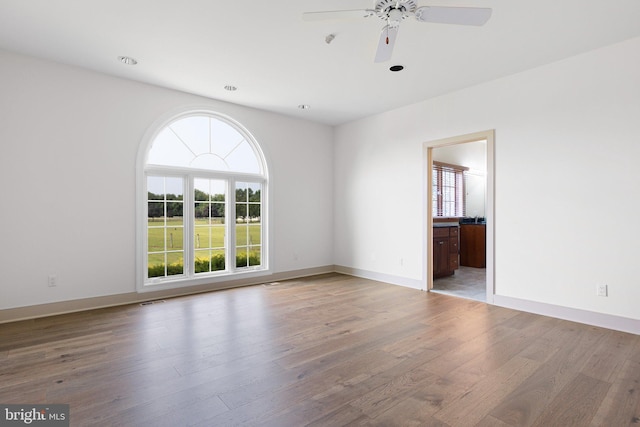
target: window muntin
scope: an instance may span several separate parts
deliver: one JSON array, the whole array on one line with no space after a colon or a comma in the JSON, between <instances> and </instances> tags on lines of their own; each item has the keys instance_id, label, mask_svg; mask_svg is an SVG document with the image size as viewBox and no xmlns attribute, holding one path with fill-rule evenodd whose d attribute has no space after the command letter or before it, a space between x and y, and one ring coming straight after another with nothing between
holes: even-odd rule
<instances>
[{"instance_id":1,"label":"window muntin","mask_svg":"<svg viewBox=\"0 0 640 427\"><path fill-rule=\"evenodd\" d=\"M259 148L250 136L234 123L214 114L200 113L180 117L162 128L150 142L144 161L144 190L147 195L145 208L147 219L143 243L146 255L142 286L176 282L193 283L193 279L266 269L264 246L266 231L263 223L265 206L266 168ZM182 209L175 207L178 201ZM174 189L179 183L180 191Z\"/></svg>"}]
</instances>

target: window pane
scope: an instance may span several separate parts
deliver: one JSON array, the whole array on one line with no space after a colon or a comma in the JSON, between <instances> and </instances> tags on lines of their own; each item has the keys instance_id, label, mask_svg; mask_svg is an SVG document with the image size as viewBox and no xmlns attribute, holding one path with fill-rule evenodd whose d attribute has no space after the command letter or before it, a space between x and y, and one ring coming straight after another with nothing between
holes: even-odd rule
<instances>
[{"instance_id":1,"label":"window pane","mask_svg":"<svg viewBox=\"0 0 640 427\"><path fill-rule=\"evenodd\" d=\"M196 178L194 181L194 200L199 201L210 201L210 195L211 191L209 187L210 187L208 179L203 179Z\"/></svg>"},{"instance_id":2,"label":"window pane","mask_svg":"<svg viewBox=\"0 0 640 427\"><path fill-rule=\"evenodd\" d=\"M198 155L209 152L209 118L205 116L191 116L174 122L168 127L186 147L191 152L195 155Z\"/></svg>"},{"instance_id":3,"label":"window pane","mask_svg":"<svg viewBox=\"0 0 640 427\"><path fill-rule=\"evenodd\" d=\"M250 173L261 173L260 163L252 146L237 129L224 121L207 115L200 115L187 117L174 121L159 133L154 140L148 154L147 164L173 166L194 169L201 169Z\"/></svg>"},{"instance_id":4,"label":"window pane","mask_svg":"<svg viewBox=\"0 0 640 427\"><path fill-rule=\"evenodd\" d=\"M251 247L249 250L249 266L256 266L261 265L261 248L259 247Z\"/></svg>"},{"instance_id":5,"label":"window pane","mask_svg":"<svg viewBox=\"0 0 640 427\"><path fill-rule=\"evenodd\" d=\"M194 236L195 244L194 249L204 248L211 248L211 227L208 225L196 225L194 230L195 234Z\"/></svg>"},{"instance_id":6,"label":"window pane","mask_svg":"<svg viewBox=\"0 0 640 427\"><path fill-rule=\"evenodd\" d=\"M165 250L165 236L164 238L165 229L164 227L154 228L149 227L147 235L148 235L148 252L159 252Z\"/></svg>"},{"instance_id":7,"label":"window pane","mask_svg":"<svg viewBox=\"0 0 640 427\"><path fill-rule=\"evenodd\" d=\"M148 277L150 278L157 277L161 277L165 276L165 260L164 254L152 254L148 256Z\"/></svg>"},{"instance_id":8,"label":"window pane","mask_svg":"<svg viewBox=\"0 0 640 427\"><path fill-rule=\"evenodd\" d=\"M194 210L195 221L196 225L208 224L210 223L211 209L211 203L195 203Z\"/></svg>"},{"instance_id":9,"label":"window pane","mask_svg":"<svg viewBox=\"0 0 640 427\"><path fill-rule=\"evenodd\" d=\"M238 146L244 142L244 137L234 128L228 124L222 121L213 119L211 122L211 139L213 143L213 152L222 158L227 158Z\"/></svg>"},{"instance_id":10,"label":"window pane","mask_svg":"<svg viewBox=\"0 0 640 427\"><path fill-rule=\"evenodd\" d=\"M225 254L224 250L211 250L211 271L218 271L226 269L225 258Z\"/></svg>"},{"instance_id":11,"label":"window pane","mask_svg":"<svg viewBox=\"0 0 640 427\"><path fill-rule=\"evenodd\" d=\"M165 205L164 201L160 202L148 202L148 221L149 225L154 225L153 223L157 223L155 225L164 225L164 218L165 214L164 211Z\"/></svg>"},{"instance_id":12,"label":"window pane","mask_svg":"<svg viewBox=\"0 0 640 427\"><path fill-rule=\"evenodd\" d=\"M248 142L245 141L235 149L226 159L227 162L232 170L240 172L253 173L260 173L260 167L256 155Z\"/></svg>"},{"instance_id":13,"label":"window pane","mask_svg":"<svg viewBox=\"0 0 640 427\"><path fill-rule=\"evenodd\" d=\"M183 274L184 269L182 265L184 242L183 202L184 194L184 182L182 177L147 176L147 252L148 278L161 277L178 274Z\"/></svg>"},{"instance_id":14,"label":"window pane","mask_svg":"<svg viewBox=\"0 0 640 427\"><path fill-rule=\"evenodd\" d=\"M151 200L164 200L164 196L165 192L164 187L164 177L149 176L147 179L147 183L148 199Z\"/></svg>"},{"instance_id":15,"label":"window pane","mask_svg":"<svg viewBox=\"0 0 640 427\"><path fill-rule=\"evenodd\" d=\"M198 178L194 180L194 199L198 200L194 205L194 261L194 273L202 273L225 269L224 253L225 249L225 219L226 209L224 200L226 199L226 182L222 180Z\"/></svg>"},{"instance_id":16,"label":"window pane","mask_svg":"<svg viewBox=\"0 0 640 427\"><path fill-rule=\"evenodd\" d=\"M187 167L194 156L192 152L187 148L173 132L170 128L164 128L154 140L148 154L148 164Z\"/></svg>"},{"instance_id":17,"label":"window pane","mask_svg":"<svg viewBox=\"0 0 640 427\"><path fill-rule=\"evenodd\" d=\"M178 253L168 252L167 255L167 275L169 276L174 275L183 274L184 272L183 260L182 253Z\"/></svg>"},{"instance_id":18,"label":"window pane","mask_svg":"<svg viewBox=\"0 0 640 427\"><path fill-rule=\"evenodd\" d=\"M195 273L211 272L211 254L210 250L199 250L194 252L195 258L195 267L194 269Z\"/></svg>"},{"instance_id":19,"label":"window pane","mask_svg":"<svg viewBox=\"0 0 640 427\"><path fill-rule=\"evenodd\" d=\"M243 203L239 204L236 204L236 222L244 222L246 217L247 217L247 204Z\"/></svg>"},{"instance_id":20,"label":"window pane","mask_svg":"<svg viewBox=\"0 0 640 427\"><path fill-rule=\"evenodd\" d=\"M249 245L260 245L261 243L261 236L262 232L261 225L260 223L251 223L249 227Z\"/></svg>"},{"instance_id":21,"label":"window pane","mask_svg":"<svg viewBox=\"0 0 640 427\"><path fill-rule=\"evenodd\" d=\"M236 227L236 240L237 246L246 246L248 243L248 232L249 228L248 224L237 224Z\"/></svg>"},{"instance_id":22,"label":"window pane","mask_svg":"<svg viewBox=\"0 0 640 427\"><path fill-rule=\"evenodd\" d=\"M211 248L224 248L225 244L225 226L217 226L213 225L210 230L211 238Z\"/></svg>"},{"instance_id":23,"label":"window pane","mask_svg":"<svg viewBox=\"0 0 640 427\"><path fill-rule=\"evenodd\" d=\"M211 220L211 224L224 224L224 219L226 215L225 210L225 202L212 202L210 210Z\"/></svg>"},{"instance_id":24,"label":"window pane","mask_svg":"<svg viewBox=\"0 0 640 427\"><path fill-rule=\"evenodd\" d=\"M239 268L247 267L249 266L248 259L248 249L245 247L239 247L237 248L236 249L236 267Z\"/></svg>"},{"instance_id":25,"label":"window pane","mask_svg":"<svg viewBox=\"0 0 640 427\"><path fill-rule=\"evenodd\" d=\"M246 184L242 183L237 183L236 186L236 202L247 202L248 198Z\"/></svg>"},{"instance_id":26,"label":"window pane","mask_svg":"<svg viewBox=\"0 0 640 427\"><path fill-rule=\"evenodd\" d=\"M165 180L165 189L167 196L167 200L183 200L184 192L183 178L179 177L166 177Z\"/></svg>"},{"instance_id":27,"label":"window pane","mask_svg":"<svg viewBox=\"0 0 640 427\"><path fill-rule=\"evenodd\" d=\"M167 202L167 222L171 222L173 218L181 218L183 215L183 203L181 202L176 202L170 201L172 202Z\"/></svg>"},{"instance_id":28,"label":"window pane","mask_svg":"<svg viewBox=\"0 0 640 427\"><path fill-rule=\"evenodd\" d=\"M261 265L261 242L262 238L261 215L262 207L261 202L262 184L253 182L236 182L236 189L236 267L242 268Z\"/></svg>"},{"instance_id":29,"label":"window pane","mask_svg":"<svg viewBox=\"0 0 640 427\"><path fill-rule=\"evenodd\" d=\"M183 227L168 227L166 233L166 246L167 250L174 250L183 249Z\"/></svg>"},{"instance_id":30,"label":"window pane","mask_svg":"<svg viewBox=\"0 0 640 427\"><path fill-rule=\"evenodd\" d=\"M189 166L196 169L215 170L228 170L229 167L225 160L213 154L207 153L206 154L202 154L195 158L191 161Z\"/></svg>"}]
</instances>

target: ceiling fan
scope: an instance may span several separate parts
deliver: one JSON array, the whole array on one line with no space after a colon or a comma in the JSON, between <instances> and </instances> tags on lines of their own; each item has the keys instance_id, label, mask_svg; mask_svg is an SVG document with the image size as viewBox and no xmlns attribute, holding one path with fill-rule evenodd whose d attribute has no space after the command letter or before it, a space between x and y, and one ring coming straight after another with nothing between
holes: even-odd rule
<instances>
[{"instance_id":1,"label":"ceiling fan","mask_svg":"<svg viewBox=\"0 0 640 427\"><path fill-rule=\"evenodd\" d=\"M308 12L303 13L303 20L310 21L349 18L367 18L376 16L386 22L381 33L375 57L375 62L384 62L390 60L397 35L400 22L411 16L420 22L481 26L487 22L491 15L493 9L487 8L435 6L426 6L418 7L415 0L374 0L374 9Z\"/></svg>"}]
</instances>

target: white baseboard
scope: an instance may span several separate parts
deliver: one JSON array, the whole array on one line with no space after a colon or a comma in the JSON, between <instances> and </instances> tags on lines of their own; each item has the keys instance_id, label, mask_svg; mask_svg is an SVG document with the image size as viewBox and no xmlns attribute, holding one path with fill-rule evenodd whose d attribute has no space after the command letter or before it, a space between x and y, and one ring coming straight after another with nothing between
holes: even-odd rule
<instances>
[{"instance_id":1,"label":"white baseboard","mask_svg":"<svg viewBox=\"0 0 640 427\"><path fill-rule=\"evenodd\" d=\"M405 278L371 271L336 265L335 268L335 272L382 282L407 287L419 290L424 290L424 283L420 280Z\"/></svg>"},{"instance_id":2,"label":"white baseboard","mask_svg":"<svg viewBox=\"0 0 640 427\"><path fill-rule=\"evenodd\" d=\"M267 281L272 282L335 272L415 289L422 290L424 285L421 280L411 279L338 265L328 265L319 267L276 273L263 277L225 282L210 286L205 285L140 294L136 292L30 306L0 310L0 324L4 323L107 307L137 303L158 299L168 298L232 288L259 284ZM494 304L503 307L624 332L640 335L640 320L544 303L498 295L494 295Z\"/></svg>"},{"instance_id":3,"label":"white baseboard","mask_svg":"<svg viewBox=\"0 0 640 427\"><path fill-rule=\"evenodd\" d=\"M503 307L547 316L580 323L640 335L640 320L627 318L613 315L572 308L510 297L498 295L494 295L494 304Z\"/></svg>"},{"instance_id":4,"label":"white baseboard","mask_svg":"<svg viewBox=\"0 0 640 427\"><path fill-rule=\"evenodd\" d=\"M640 335L640 320L627 318L619 316L560 306L498 295L493 295L493 304L498 306L580 323ZM348 267L336 265L335 272L407 287L424 290L422 281L410 279Z\"/></svg>"},{"instance_id":5,"label":"white baseboard","mask_svg":"<svg viewBox=\"0 0 640 427\"><path fill-rule=\"evenodd\" d=\"M161 291L154 291L142 293L135 292L65 301L21 307L0 310L0 324L5 323L63 314L122 305L133 304L148 301L182 296L244 286L255 285L267 282L292 279L334 272L335 270L333 265L324 266L269 274L265 276L233 280L207 285L192 286Z\"/></svg>"}]
</instances>

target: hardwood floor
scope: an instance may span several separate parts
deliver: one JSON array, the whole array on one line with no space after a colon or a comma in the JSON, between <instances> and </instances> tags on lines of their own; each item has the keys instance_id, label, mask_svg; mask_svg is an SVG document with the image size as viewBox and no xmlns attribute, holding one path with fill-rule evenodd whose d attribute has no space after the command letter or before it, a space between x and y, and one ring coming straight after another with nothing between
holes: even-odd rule
<instances>
[{"instance_id":1,"label":"hardwood floor","mask_svg":"<svg viewBox=\"0 0 640 427\"><path fill-rule=\"evenodd\" d=\"M131 305L0 325L0 404L69 403L72 426L219 426L228 425L299 426L381 425L392 426L640 426L640 336L524 313L440 294L424 292L336 274L177 298L150 305Z\"/></svg>"}]
</instances>

